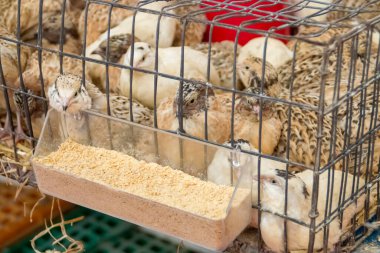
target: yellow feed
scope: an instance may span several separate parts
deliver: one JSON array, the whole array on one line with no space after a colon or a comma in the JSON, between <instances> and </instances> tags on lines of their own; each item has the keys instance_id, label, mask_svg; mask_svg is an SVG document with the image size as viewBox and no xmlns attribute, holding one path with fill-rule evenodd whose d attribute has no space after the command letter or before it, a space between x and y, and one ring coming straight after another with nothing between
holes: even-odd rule
<instances>
[{"instance_id":1,"label":"yellow feed","mask_svg":"<svg viewBox=\"0 0 380 253\"><path fill-rule=\"evenodd\" d=\"M79 144L69 139L60 145L59 149L45 157L36 157L35 161L46 166L51 166L56 169L64 171L69 174L113 187L141 197L184 210L211 219L223 219L226 215L226 210L233 192L234 188L227 186L220 186L189 175L181 171L173 169L167 166L165 167L155 163L148 163L144 161L140 161L132 157L119 152ZM235 203L240 204L248 195L250 191L238 191L235 197Z\"/></svg>"}]
</instances>

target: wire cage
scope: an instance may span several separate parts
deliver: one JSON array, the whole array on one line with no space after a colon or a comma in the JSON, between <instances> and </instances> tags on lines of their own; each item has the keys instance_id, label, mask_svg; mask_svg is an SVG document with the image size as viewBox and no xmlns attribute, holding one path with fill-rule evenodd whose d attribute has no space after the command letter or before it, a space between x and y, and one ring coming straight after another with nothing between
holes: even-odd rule
<instances>
[{"instance_id":1,"label":"wire cage","mask_svg":"<svg viewBox=\"0 0 380 253\"><path fill-rule=\"evenodd\" d=\"M0 153L4 170L19 168L15 174L7 173L22 182L29 175L28 160L37 143L49 104L48 88L54 85L59 74L72 74L81 78L82 87L88 87L88 83L94 83L106 98L102 113L125 120L143 124L203 142L239 150L254 157L255 179L252 189L252 206L257 211L255 222L258 227L259 248L266 247L276 252L299 250L348 251L360 241L355 231L375 214L380 218L379 171L379 60L379 1L256 0L207 0L147 1L127 0L114 1L100 0L73 1L65 0L17 0L4 3L0 26L0 61L2 136ZM199 156L199 161L207 168L210 164L207 149L191 153L178 143L180 167L188 156ZM145 122L141 118L141 105L151 111L151 118ZM19 127L26 129L27 141L19 142ZM116 107L114 96L124 96L123 107ZM163 63L167 58L176 60L166 69ZM159 146L156 142L151 145L159 153ZM278 233L273 232L273 226L278 226ZM149 64L138 63L147 59Z\"/></svg>"}]
</instances>

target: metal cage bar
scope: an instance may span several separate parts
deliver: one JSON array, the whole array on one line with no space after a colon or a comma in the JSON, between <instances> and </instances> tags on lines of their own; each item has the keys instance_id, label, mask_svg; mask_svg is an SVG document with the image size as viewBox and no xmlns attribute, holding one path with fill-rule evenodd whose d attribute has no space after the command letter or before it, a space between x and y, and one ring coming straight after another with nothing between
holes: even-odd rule
<instances>
[{"instance_id":1,"label":"metal cage bar","mask_svg":"<svg viewBox=\"0 0 380 253\"><path fill-rule=\"evenodd\" d=\"M288 223L292 222L310 229L309 234L308 252L313 252L316 234L323 233L323 251L328 252L330 229L331 222L335 219L343 220L345 210L365 194L364 220L370 220L370 196L375 186L377 193L377 216L380 217L379 176L373 175L376 163L380 167L380 161L375 149L380 129L378 116L379 92L379 46L376 53L372 52L374 34L379 32L380 14L356 23L350 22L364 13L375 12L369 7L379 0L369 1L360 6L346 6L343 1L330 3L314 0L303 0L293 3L284 0L232 1L226 0L222 1L210 0L204 1L182 0L170 2L160 10L152 10L147 7L154 0L142 1L135 5L125 5L116 0L85 0L84 15L83 47L80 54L76 54L65 52L65 21L68 8L67 0L62 0L58 49L46 48L43 44L43 31L44 3L49 1L39 0L37 39L35 44L22 40L22 26L21 17L23 1L18 0L15 39L0 35L0 42L12 43L16 45L18 74L26 125L34 149L37 140L34 136L32 117L28 104L28 96L42 100L45 114L48 108L45 90L46 86L43 68L43 51L59 55L59 73L64 73L64 57L80 60L82 67L82 83L86 86L86 63L95 63L105 68L105 77L106 113L112 117L111 100L110 67L129 71L129 121L134 122L133 90L137 85L132 73L137 72L153 76L154 105L153 110L153 128L159 128L157 116L158 102L157 98L159 78L166 78L178 81L178 103L177 108L178 130L162 130L176 133L193 139L218 146L224 145L210 140L209 112L207 106L204 112L204 132L202 136L193 136L186 132L184 118L184 82L193 82L185 77L185 65L186 32L191 23L202 24L209 27L209 36L204 40L207 44L207 80L200 84L206 87L206 97L209 98L209 88L231 95L230 128L231 150L235 149L236 126L236 102L240 95L257 99L261 109L266 102L281 104L287 111L286 149L283 157L263 153L263 111L259 110L258 145L257 150L241 150L242 153L257 157L259 184L257 188L258 196L258 205L251 205L259 210L258 219L260 224L262 213L271 212L262 207L261 198L260 176L263 172L262 164L264 159L281 162L286 165L286 178L291 173L291 166L313 171L313 180L311 197L310 222L299 220L289 215L289 181L285 182L284 206L283 213L274 214L283 218L284 241L283 250L289 252ZM157 16L154 47L158 49L162 28L162 19L169 18L179 21L180 30L180 54L181 62L178 76L161 72L159 68L159 53L156 49L153 69L149 70L134 66L136 22L137 13L147 13ZM267 57L268 39L295 40L290 68L289 95L286 99L265 95L265 79L268 63ZM255 94L238 89L238 44L243 32L265 37L260 83L260 94ZM293 98L298 95L295 86L299 56L297 51L303 44L314 46L322 49L320 66L319 95L317 104L301 103ZM291 160L290 140L292 135L293 118L296 114L295 108L315 113L317 118L315 155L313 165ZM232 88L211 85L212 43L214 33L216 28L225 28L236 32L233 49ZM129 66L111 60L111 44L112 15L116 9L132 12L131 51ZM104 60L97 60L86 55L88 29L89 9L93 6L107 6L106 50ZM39 84L41 88L41 95L29 95L22 76L21 51L23 47L38 51ZM19 152L15 137L15 128L13 122L11 94L17 90L7 83L3 69L0 46L0 81L11 131L14 157L18 162ZM327 163L322 162L322 151L323 139L326 135L324 122L328 116L332 119L328 136L330 140ZM306 34L280 34L283 29L309 27L316 28L313 32ZM320 176L327 172L327 187L325 196L320 196ZM281 25L265 30L251 28L255 25L268 23L277 20ZM177 9L195 4L203 8L189 11L186 15L175 14ZM334 20L318 21L312 18L337 12L340 18ZM317 40L334 29L347 29L343 32L324 41ZM180 167L184 164L187 156L182 139L179 144ZM244 17L249 19L238 25L227 24L226 19ZM339 127L344 129L342 151L337 148ZM333 88L332 103L326 104L326 90L328 86ZM210 20L199 18L200 15L223 11ZM334 207L334 197L335 185L339 185L338 204ZM306 17L300 17L294 14L306 10L315 11ZM154 134L154 151L159 154L158 134ZM342 109L345 113L344 126L337 126ZM208 151L206 147L203 151L204 167L209 162ZM267 8L282 4L283 9L268 12ZM359 107L358 123L354 122L354 107ZM348 174L353 170L354 181L349 185ZM317 206L320 197L325 197L324 206ZM360 52L362 45L361 36L365 37L364 53ZM333 67L334 72L328 81L329 67ZM341 165L342 177L334 174ZM358 73L358 61L362 61L362 71ZM365 175L364 185L360 185L360 176ZM259 225L259 249L262 244ZM366 107L368 103L372 107L369 113ZM319 216L324 216L321 222L316 221ZM343 60L349 54L349 63ZM108 125L110 136L112 126ZM365 125L369 119L369 128ZM360 102L355 104L358 97ZM336 61L332 63L330 57ZM348 67L343 69L345 63Z\"/></svg>"}]
</instances>

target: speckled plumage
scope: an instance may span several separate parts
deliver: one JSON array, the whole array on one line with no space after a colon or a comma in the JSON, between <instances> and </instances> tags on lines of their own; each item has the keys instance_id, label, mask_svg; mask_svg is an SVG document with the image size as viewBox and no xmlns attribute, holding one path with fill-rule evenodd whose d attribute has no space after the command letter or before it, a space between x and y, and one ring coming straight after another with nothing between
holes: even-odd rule
<instances>
[{"instance_id":1,"label":"speckled plumage","mask_svg":"<svg viewBox=\"0 0 380 253\"><path fill-rule=\"evenodd\" d=\"M377 53L377 43L372 42L369 59L366 56L367 31L363 31L358 36L357 51L352 51L352 42L345 42L341 50L341 58L338 58L338 50L333 50L328 56L326 69L322 71L323 55L323 47L314 47L310 44L301 41L297 46L296 59L294 67L294 73L292 77L292 61L278 69L278 80L282 86L289 88L293 79L293 100L308 105L318 107L320 102L322 74L325 73L324 86L324 101L325 111L339 104L335 117L332 111L323 117L323 131L321 165L326 164L328 157L329 145L332 140L331 133L334 128L334 117L336 121L336 133L335 154L338 155L344 148L344 136L347 135L346 145L356 143L360 118L362 117L362 124L360 128L365 133L370 130L371 114L376 108L373 103L374 93L374 82L365 89L365 93L360 92L355 95L351 95L352 107L347 105L347 96L350 90L355 90L364 85L363 72L369 65L368 78L371 79L375 74L375 64ZM341 22L348 27L331 28L321 34L321 28L311 27L304 27L300 34L320 34L320 36L311 39L325 43L349 31L353 27L351 22ZM312 135L316 134L316 123L317 113L294 107L292 110L304 111L301 115L305 114L309 116L304 119L299 118L298 121L312 129ZM349 171L353 172L355 162L353 158L358 151L353 149L350 153ZM357 159L361 164L360 170L363 172L366 168L366 157L365 152ZM299 149L299 154L303 154L302 145L291 145L290 152ZM285 153L286 142L280 143L278 150ZM378 157L372 168L373 173L377 172ZM313 165L312 159L315 159L314 155L307 158L308 164ZM368 141L364 142L363 149L368 151ZM305 124L307 119L313 119L314 124ZM313 137L311 146L315 149L316 141ZM350 121L346 121L346 115L351 112ZM376 140L375 150L379 149L380 143ZM379 151L375 151L375 158L379 156ZM378 122L372 124L379 124L380 113L378 113ZM282 112L283 118L287 117L286 113ZM368 116L360 116L363 111ZM306 143L305 147L310 147L310 143ZM341 168L342 162L336 165ZM298 138L305 139L301 134ZM292 131L297 128L292 125Z\"/></svg>"},{"instance_id":2,"label":"speckled plumage","mask_svg":"<svg viewBox=\"0 0 380 253\"><path fill-rule=\"evenodd\" d=\"M31 121L31 124L33 132L33 136L38 138L40 135L45 117L44 112L42 109L43 101L36 98L32 90L28 89L27 88L26 93L27 107L24 106L23 96L20 88L13 93L13 99L16 109L16 113L17 123L15 132L16 142L23 140L27 140L29 139L28 135L24 131L22 121L23 118L26 123L26 110L28 110ZM27 123L24 124L27 125Z\"/></svg>"},{"instance_id":3,"label":"speckled plumage","mask_svg":"<svg viewBox=\"0 0 380 253\"><path fill-rule=\"evenodd\" d=\"M317 47L314 51L302 52L297 53L296 60L294 67L291 61L281 66L277 69L278 75L278 81L283 85L288 88L292 85L294 92L300 92L308 90L312 87L319 87L321 82L321 75L323 60L323 55L321 49L319 52ZM336 61L337 63L337 55L333 52L329 57L327 63L325 72L328 79L334 78L336 74L337 68ZM342 70L342 77L347 77L350 65L350 59L347 57L342 57L341 72ZM357 67L362 69L362 65L361 61L357 61Z\"/></svg>"},{"instance_id":4,"label":"speckled plumage","mask_svg":"<svg viewBox=\"0 0 380 253\"><path fill-rule=\"evenodd\" d=\"M43 37L47 39L50 43L54 43L57 44L60 42L61 24L61 12L59 11L54 11L54 12L50 14L43 17ZM69 35L74 38L78 38L78 33L75 24L70 16L65 13L64 27L64 31L65 35ZM65 42L65 37L64 40Z\"/></svg>"},{"instance_id":5,"label":"speckled plumage","mask_svg":"<svg viewBox=\"0 0 380 253\"><path fill-rule=\"evenodd\" d=\"M279 74L278 81L289 88L292 79L294 92L310 92L310 90L319 89L321 83L322 69L324 58L324 49L325 48L304 42L298 41L295 61L294 66L292 60L277 69ZM328 82L333 83L336 77L338 68L340 72L340 80L344 82L350 79L349 74L351 68L355 67L356 72L356 76L359 80L365 66L364 62L368 60L366 56L367 45L367 32L363 30L358 36L358 43L355 50L352 49L354 40L349 40L344 43L341 50L341 54L339 54L339 48L335 49L333 48L329 54L326 63L327 64L324 73ZM304 35L311 36L310 40L323 43L332 43L331 40L349 32L353 25L349 22L343 22L347 27L331 28L325 31L323 29L315 27L303 27L299 34ZM376 42L371 42L370 58L376 55L378 46ZM294 48L296 40L288 42L289 47ZM373 64L369 66L373 72L374 60L370 59ZM315 35L320 35L317 37L312 37ZM340 60L339 68L337 64ZM291 74L294 70L294 75Z\"/></svg>"},{"instance_id":6,"label":"speckled plumage","mask_svg":"<svg viewBox=\"0 0 380 253\"><path fill-rule=\"evenodd\" d=\"M289 120L288 122L289 113L291 113L290 122L289 149L289 160L303 164L307 166L313 166L315 163L316 150L317 144L318 116L317 112L310 109L304 109L298 106L292 106L290 110L288 105L278 102L273 104L274 110L283 127L280 135L278 146L276 147L275 154L280 157L286 157L288 137ZM320 166L324 166L331 160L330 153L331 148L330 146L332 139L331 132L333 128L333 120L330 116L325 116L323 122L321 148L321 162ZM314 94L303 93L301 94L293 94L292 101L300 104L313 105L319 102L319 96ZM276 97L289 102L290 95L290 91L279 84L277 84L270 87L268 91L268 96ZM344 145L344 133L338 128L334 136L336 137L334 149L337 155L342 152ZM301 169L298 167L290 166L289 170L296 170ZM336 168L340 168L338 164Z\"/></svg>"},{"instance_id":7,"label":"speckled plumage","mask_svg":"<svg viewBox=\"0 0 380 253\"><path fill-rule=\"evenodd\" d=\"M4 13L5 11L11 7L13 1L11 0L0 0L0 13Z\"/></svg>"},{"instance_id":8,"label":"speckled plumage","mask_svg":"<svg viewBox=\"0 0 380 253\"><path fill-rule=\"evenodd\" d=\"M43 17L42 26L42 47L51 49L60 50L61 19L61 12L58 10L54 10L49 12L44 13ZM78 56L81 52L82 48L81 40L80 42L79 39L77 29L77 21L71 12L65 12L64 30L63 43L63 51L67 53L77 54ZM30 31L34 34L29 36L34 39L28 41L37 44L38 32L37 28Z\"/></svg>"},{"instance_id":9,"label":"speckled plumage","mask_svg":"<svg viewBox=\"0 0 380 253\"><path fill-rule=\"evenodd\" d=\"M331 2L335 2L340 7L334 8L340 11L330 11L327 15L327 21L333 21L344 18L351 14L357 10L357 14L349 18L354 20L363 21L367 21L375 17L380 14L380 2L367 0L336 0Z\"/></svg>"},{"instance_id":10,"label":"speckled plumage","mask_svg":"<svg viewBox=\"0 0 380 253\"><path fill-rule=\"evenodd\" d=\"M20 22L21 32L21 38L24 40L29 40L34 38L34 35L38 28L39 0L22 0L21 3L21 18ZM3 12L0 18L2 18L2 23L12 32L16 33L17 21L17 9L18 1L13 1L12 5ZM46 18L56 12L61 12L63 1L61 0L51 0L49 1L44 1L43 8L44 17ZM75 9L70 9L66 7L66 13L74 22L77 26L77 18L79 14L79 10Z\"/></svg>"},{"instance_id":11,"label":"speckled plumage","mask_svg":"<svg viewBox=\"0 0 380 253\"><path fill-rule=\"evenodd\" d=\"M190 82L184 82L183 99L183 129L186 135L202 139L206 139L205 116L205 110L207 107L207 140L211 142L222 144L229 139L230 131L230 113L227 112L231 109L230 103L231 97L213 94L212 88L207 86L204 82L194 81ZM215 149L208 149L206 154L203 146L196 142L184 142L182 151L184 159L181 162L181 149L180 144L177 138L166 135L158 135L159 143L165 143L165 145L160 145L159 153L161 158L168 160L170 165L174 168L179 168L183 163L183 168L187 169L192 173L202 173L207 166L205 163L205 156L212 158ZM179 96L165 98L157 109L158 128L166 130L179 131L179 113L176 108L178 104ZM153 149L155 144L151 144L148 148ZM206 91L208 95L206 99Z\"/></svg>"},{"instance_id":12,"label":"speckled plumage","mask_svg":"<svg viewBox=\"0 0 380 253\"><path fill-rule=\"evenodd\" d=\"M234 124L234 139L247 139L255 149L259 149L260 135L260 111L262 111L261 148L262 153L271 155L274 151L278 143L280 137L282 126L281 122L273 115L273 110L264 99L260 107L260 102L258 97L250 97L246 95L238 95L236 98L236 104ZM259 88L251 87L243 91L260 96L266 96L266 93L261 93Z\"/></svg>"},{"instance_id":13,"label":"speckled plumage","mask_svg":"<svg viewBox=\"0 0 380 253\"><path fill-rule=\"evenodd\" d=\"M5 40L0 40L0 53L2 70L6 85L12 88L17 89L19 86L17 82L19 77L18 62L17 49L16 44ZM30 53L29 48L21 47L20 56L21 72L25 69L29 54ZM11 33L4 27L0 23L0 35L10 39L16 40L15 36ZM0 96L2 96L2 99L0 99L0 109L3 110L6 108L5 100L3 96L3 90L0 91ZM8 92L10 99L13 100L13 91L8 89ZM14 103L11 101L10 104L12 109L14 109Z\"/></svg>"},{"instance_id":14,"label":"speckled plumage","mask_svg":"<svg viewBox=\"0 0 380 253\"><path fill-rule=\"evenodd\" d=\"M101 34L107 30L108 26L108 20L109 6L105 5L94 4L90 4L88 10L87 29L87 33L86 44L89 45L95 41ZM111 23L110 27L112 28L116 26L123 20L133 14L133 11L125 9L119 8L113 8L111 18ZM85 24L85 10L83 10L80 16L78 30L82 41L83 41ZM137 4L138 0L120 0L117 4L123 4L133 6ZM106 1L111 2L111 0Z\"/></svg>"},{"instance_id":15,"label":"speckled plumage","mask_svg":"<svg viewBox=\"0 0 380 253\"><path fill-rule=\"evenodd\" d=\"M194 80L191 82L184 82L183 99L183 125L185 133L198 138L204 138L205 134L205 119L204 114L207 107L208 123L208 139L213 142L222 143L228 139L229 133L229 126L228 122L230 117L226 112L230 109L226 104L226 98L219 95L215 95L211 87L209 87L203 82ZM167 130L177 130L179 126L178 117L179 117L177 108L179 103L178 91L177 94L174 98L166 98L160 105L157 110L158 123L158 127ZM219 127L223 125L223 130ZM208 96L206 97L206 91Z\"/></svg>"},{"instance_id":16,"label":"speckled plumage","mask_svg":"<svg viewBox=\"0 0 380 253\"><path fill-rule=\"evenodd\" d=\"M268 62L265 63L265 75L264 80L262 80L262 71L264 64L262 58L252 57L244 59L237 67L237 72L239 77L243 84L246 88L251 87L261 87L261 82L263 81L263 88L267 88L277 82L278 75L273 65Z\"/></svg>"},{"instance_id":17,"label":"speckled plumage","mask_svg":"<svg viewBox=\"0 0 380 253\"><path fill-rule=\"evenodd\" d=\"M5 80L9 86L14 87L14 83L13 82L17 79L18 75L18 70L17 66L18 62L17 55L17 48L15 43L5 40L0 40L0 52L2 65L2 69ZM16 39L15 35L10 32L4 27L0 23L0 35L13 40L17 40ZM25 67L28 56L29 50L21 50L21 70ZM23 49L27 48L22 47Z\"/></svg>"},{"instance_id":18,"label":"speckled plumage","mask_svg":"<svg viewBox=\"0 0 380 253\"><path fill-rule=\"evenodd\" d=\"M117 118L130 121L130 102L129 98L122 96L115 95L111 95L110 97L111 111L111 115ZM153 126L153 111L145 107L141 104L133 100L132 104L133 122L144 125L149 126Z\"/></svg>"},{"instance_id":19,"label":"speckled plumage","mask_svg":"<svg viewBox=\"0 0 380 253\"><path fill-rule=\"evenodd\" d=\"M332 27L326 26L327 27L309 26L300 26L298 31L297 36L302 37L307 40L305 41L294 39L290 40L287 44L288 48L292 49L293 51L296 45L296 54L322 54L324 46L322 46L323 44L326 46L332 45L336 39L343 35L347 34L356 27L358 26L357 22L349 20L338 22L337 26ZM363 57L365 53L367 45L366 45L369 40L367 37L367 31L363 31L358 34L357 56ZM343 50L342 55L349 56L352 52L353 40L348 40L343 44ZM372 52L376 52L378 41L373 38L372 42L371 47Z\"/></svg>"},{"instance_id":20,"label":"speckled plumage","mask_svg":"<svg viewBox=\"0 0 380 253\"><path fill-rule=\"evenodd\" d=\"M109 45L109 61L116 63L122 63L124 59L126 53L132 42L132 36L129 34L122 34L118 35L110 36ZM93 62L88 62L87 65L88 74L90 75L93 82L104 91L106 90L106 65L100 64ZM113 66L109 66L109 84L111 92L117 92L118 87L120 80L121 69ZM90 56L92 58L103 61L107 60L106 58L107 40L104 40L100 45ZM139 39L135 37L134 41L138 43Z\"/></svg>"},{"instance_id":21,"label":"speckled plumage","mask_svg":"<svg viewBox=\"0 0 380 253\"><path fill-rule=\"evenodd\" d=\"M215 42L211 44L211 48L210 53L211 61L215 68L218 73L220 80L220 84L225 87L233 87L233 77L234 53L234 42L230 41L223 41L221 42ZM208 55L209 43L207 42L194 45L191 47L207 55ZM236 58L239 54L241 46L238 45L237 47ZM240 83L237 77L237 88L240 88Z\"/></svg>"},{"instance_id":22,"label":"speckled plumage","mask_svg":"<svg viewBox=\"0 0 380 253\"><path fill-rule=\"evenodd\" d=\"M346 124L347 108L345 102L338 108L337 117L331 113L324 115L323 122L321 148L321 166L325 165L332 159L330 155L330 145L334 138L335 141L332 147L337 157L345 149L344 142L346 133L351 144L356 143L358 125L361 109L361 95L360 93L353 97L352 112L351 119L347 129ZM289 142L290 160L302 163L312 167L315 163L315 152L317 145L317 127L318 117L317 112L310 109L303 109L298 106L292 106L291 113L290 142ZM289 107L283 104L277 103L275 105L278 116L284 126L279 143L276 149L276 155L284 157L286 153L287 141L288 121ZM305 92L293 94L292 101L304 105L318 106L320 100L318 92L309 91ZM362 127L364 134L370 130L371 112L377 108L372 104L373 94L369 87L366 99L365 112L366 116L362 121L363 127ZM289 90L276 84L269 93L288 101L290 96ZM359 158L361 165L361 170L365 170L366 156ZM352 159L349 167L352 174L354 167L354 159ZM368 150L368 140L363 144L363 150ZM327 90L327 96L332 96L333 88ZM332 104L332 100L326 100L325 108ZM342 164L340 161L336 166L337 169L341 169ZM378 151L380 143L376 142L375 149ZM357 151L351 151L350 157L354 155ZM373 172L377 172L377 166L374 166ZM334 137L331 135L335 131ZM376 160L374 164L378 164ZM295 170L295 167L290 168Z\"/></svg>"},{"instance_id":23,"label":"speckled plumage","mask_svg":"<svg viewBox=\"0 0 380 253\"><path fill-rule=\"evenodd\" d=\"M58 110L62 110L60 107L65 103L68 107L66 110L70 113L76 114L78 110L91 109L99 112L106 113L107 111L107 100L106 95L101 92L95 85L88 81L86 81L86 87L83 86L81 77L69 74L62 75L59 75L53 85L49 89L49 96L51 104L54 103L52 106ZM126 120L130 120L129 113L130 115L130 103L128 98L121 96L110 94L110 102L111 116L112 116ZM132 103L133 108L132 109L134 122L141 124L148 125L152 125L152 111L144 107L140 104L134 101ZM81 100L76 98L80 96L84 97ZM70 103L73 107L70 111ZM66 93L69 97L64 97ZM77 104L73 102L77 100ZM71 91L71 94L67 93Z\"/></svg>"},{"instance_id":24,"label":"speckled plumage","mask_svg":"<svg viewBox=\"0 0 380 253\"><path fill-rule=\"evenodd\" d=\"M338 108L336 116L337 120L337 128L346 133L347 135L347 145L351 145L355 143L367 133L373 130L380 124L380 109L379 104L375 102L379 95L378 88L375 88L376 84L372 82L363 92L359 92L352 96L351 104L347 107L347 100ZM371 156L370 152L374 152L374 160L373 158L372 168L367 172L377 176L380 151L380 131L376 131L371 142L371 146L369 140L372 138L366 138L363 144L358 148L354 148L350 153L350 170L352 173L354 169L358 172L365 174L367 169L367 161L368 155ZM363 82L357 80L357 86ZM355 162L358 165L354 168ZM331 100L330 104L334 104Z\"/></svg>"},{"instance_id":25,"label":"speckled plumage","mask_svg":"<svg viewBox=\"0 0 380 253\"><path fill-rule=\"evenodd\" d=\"M32 96L34 95L33 91L29 89L26 91L27 95L25 95L27 100L27 103L28 107L26 108L24 107L23 96L21 92L21 89L18 89L14 94L13 96L15 105L16 105L17 110L18 110L23 114L21 115L25 116L25 110L28 109L31 114L33 113L37 106L36 105L36 101L34 97Z\"/></svg>"},{"instance_id":26,"label":"speckled plumage","mask_svg":"<svg viewBox=\"0 0 380 253\"><path fill-rule=\"evenodd\" d=\"M114 63L119 62L120 58L126 53L132 42L132 38L131 34L118 34L120 35L115 35L110 37L109 43L109 61ZM104 40L100 45L93 53L99 55L103 58L102 59L106 60L107 40ZM141 41L137 38L133 38L135 42Z\"/></svg>"},{"instance_id":27,"label":"speckled plumage","mask_svg":"<svg viewBox=\"0 0 380 253\"><path fill-rule=\"evenodd\" d=\"M5 83L3 84L11 89L1 89L0 92L1 99L0 100L0 111L5 112L8 105L5 98L5 92L7 93L9 100L9 105L12 112L17 112L17 118L16 141L19 141L19 137L24 140L26 135L22 132L21 123L21 117L20 112L17 108L17 105L14 100L14 89L18 90L17 89L21 86L17 83L19 75L19 68L18 64L20 64L21 71L23 71L26 65L26 62L30 52L29 48L21 47L20 50L20 59L18 59L17 50L16 44L9 41L0 39L0 57L2 77L0 78L4 78ZM7 116L5 124L3 128L0 128L0 139L7 138L11 135L12 129L10 125L10 115L7 111ZM16 40L15 36L9 32L7 28L0 24L0 35L7 38L11 39Z\"/></svg>"},{"instance_id":28,"label":"speckled plumage","mask_svg":"<svg viewBox=\"0 0 380 253\"><path fill-rule=\"evenodd\" d=\"M204 33L206 30L206 25L200 22L196 22L188 21L185 30L185 46L195 46L201 42L203 38ZM200 20L207 20L205 14L201 13L194 15L194 12L201 10L199 5L195 3L188 2L179 6L174 9L175 14L181 16L191 15L191 17ZM181 24L180 20L176 19L176 29L174 41L172 46L181 46L182 44L181 38L183 30L183 26ZM182 1L178 0L175 3L179 3Z\"/></svg>"},{"instance_id":29,"label":"speckled plumage","mask_svg":"<svg viewBox=\"0 0 380 253\"><path fill-rule=\"evenodd\" d=\"M47 89L49 85L53 84L60 73L59 54L43 51L42 54L41 68L43 80L44 82L45 94L47 93ZM32 54L28 60L27 66L23 74L23 79L26 86L27 87L35 92L41 92L42 88L39 65L38 62L38 50ZM63 72L69 74L82 75L82 62L81 60L68 57L63 57ZM87 80L90 78L87 74L86 78Z\"/></svg>"},{"instance_id":30,"label":"speckled plumage","mask_svg":"<svg viewBox=\"0 0 380 253\"><path fill-rule=\"evenodd\" d=\"M326 138L332 130L334 125L334 116L336 120L337 130L336 155L343 150L343 137L346 133L350 142L355 144L360 115L363 110L367 116L363 119L364 133L368 132L371 119L369 115L376 109L372 101L374 93L373 84L369 85L365 92L350 96L352 99L352 109L347 106L347 95L349 91L357 89L363 85L363 70L369 71L368 78L374 77L375 71L375 61L377 53L377 44L372 42L368 60L366 54L367 33L363 31L358 36L358 41L357 50L352 51L352 39L345 42L342 48L342 58L338 58L337 50L331 52L328 57L326 70L322 70L323 56L323 49L306 43L302 42L297 45L297 57L294 68L294 74L292 77L292 63L286 64L278 69L279 75L279 83L285 87L289 88L293 79L293 98L310 98L306 100L300 99L300 103L318 107L320 102L321 91L322 71L325 75L324 87L325 111L340 103L335 117L332 112L324 116L323 143L331 141L331 138ZM346 23L347 27L334 28L330 29L323 33L318 37L313 39L323 42L327 42L332 39L348 32L352 27L348 26L352 23ZM301 34L315 34L322 29L314 27L305 27ZM348 112L352 113L351 120L347 122L350 126L346 127L346 117ZM322 151L322 164L326 164L327 155ZM365 168L365 156L358 159L363 163L361 169ZM308 118L316 118L318 114L312 113ZM340 61L340 72L337 72L339 59ZM368 149L368 141L362 148ZM297 149L298 145L294 145L291 150ZM328 150L328 147L322 147L323 149ZM365 61L371 63L367 66ZM285 148L285 143L281 145Z\"/></svg>"},{"instance_id":31,"label":"speckled plumage","mask_svg":"<svg viewBox=\"0 0 380 253\"><path fill-rule=\"evenodd\" d=\"M301 163L309 166L314 165L315 159L315 153L317 142L316 133L317 135L317 112L310 109L304 109L298 106L292 106L291 111L291 121L289 141L289 157L290 161ZM262 144L265 147L269 145L269 140L273 140L272 149L268 149L277 156L282 157L286 157L286 152L288 137L288 115L290 111L288 105L280 102L271 102L263 99L264 110L263 113L263 124L262 131L268 131L268 135L263 135ZM332 129L332 121L331 113L324 118L323 125L323 133L321 151L321 164L326 165L329 160L330 143L332 139L330 132ZM277 82L267 87L266 92L267 96L278 98L284 101L290 101L290 90L283 84ZM311 92L305 92L299 93L294 89L291 101L305 105L317 106L319 102L319 95ZM344 138L343 131L339 129L336 133L335 151L339 154L343 149L343 144ZM248 99L248 105L244 111L252 111L253 107L252 105L259 102L257 98L252 97ZM258 88L250 88L249 92L256 90L260 93ZM258 116L256 116L251 119L259 122ZM275 78L277 72L273 70L272 74ZM290 169L299 169L291 166ZM239 108L239 101L237 101L238 110ZM277 128L280 132L276 135ZM270 127L275 128L269 131ZM267 120L269 123L264 124ZM251 113L247 115L251 117ZM257 147L257 139L256 141L256 149ZM268 151L264 148L263 151ZM272 138L267 137L272 136Z\"/></svg>"}]
</instances>

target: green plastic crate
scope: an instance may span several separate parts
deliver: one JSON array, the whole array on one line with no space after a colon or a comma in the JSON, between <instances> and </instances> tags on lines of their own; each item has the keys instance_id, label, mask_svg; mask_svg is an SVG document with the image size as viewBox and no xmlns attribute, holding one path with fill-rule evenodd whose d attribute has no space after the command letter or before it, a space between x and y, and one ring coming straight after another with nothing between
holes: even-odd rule
<instances>
[{"instance_id":1,"label":"green plastic crate","mask_svg":"<svg viewBox=\"0 0 380 253\"><path fill-rule=\"evenodd\" d=\"M79 207L65 215L66 220L82 216L86 216L83 220L74 224L73 226L67 225L66 230L71 237L84 243L86 252L101 253L117 253L121 252L130 253L173 253L177 252L177 244L165 239L159 238L151 234L135 225L123 221L83 207ZM30 242L34 235L33 235L3 250L4 253L33 253ZM52 248L53 239L50 236L46 235L35 242L40 251L44 251ZM179 251L182 253L195 253L202 252L183 248ZM59 230L52 230L54 236L58 237L61 235ZM59 247L54 247L59 250Z\"/></svg>"}]
</instances>

